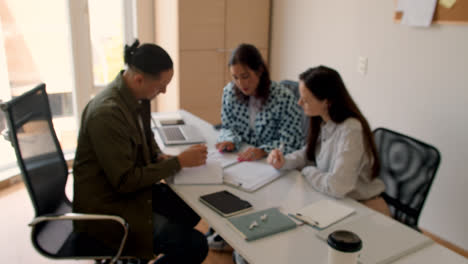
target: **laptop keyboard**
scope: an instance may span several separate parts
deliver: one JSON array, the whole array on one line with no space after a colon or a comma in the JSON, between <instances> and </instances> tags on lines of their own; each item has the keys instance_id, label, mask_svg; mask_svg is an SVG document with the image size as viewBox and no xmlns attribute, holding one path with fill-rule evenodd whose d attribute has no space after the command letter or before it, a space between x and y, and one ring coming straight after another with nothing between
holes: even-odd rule
<instances>
[{"instance_id":1,"label":"laptop keyboard","mask_svg":"<svg viewBox=\"0 0 468 264\"><path fill-rule=\"evenodd\" d=\"M179 127L165 127L167 128L163 128L167 140L171 141L184 140L186 139L184 135L182 133Z\"/></svg>"}]
</instances>

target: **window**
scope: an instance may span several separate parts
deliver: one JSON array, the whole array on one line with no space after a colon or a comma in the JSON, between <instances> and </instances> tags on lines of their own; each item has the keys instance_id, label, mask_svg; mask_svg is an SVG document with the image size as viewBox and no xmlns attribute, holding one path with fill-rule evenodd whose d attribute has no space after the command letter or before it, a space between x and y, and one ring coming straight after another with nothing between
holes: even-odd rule
<instances>
[{"instance_id":1,"label":"window","mask_svg":"<svg viewBox=\"0 0 468 264\"><path fill-rule=\"evenodd\" d=\"M123 59L124 35L124 18L123 1L107 0L88 0L92 54L94 82L95 87L104 86L114 79L118 72L122 69L124 64Z\"/></svg>"},{"instance_id":2,"label":"window","mask_svg":"<svg viewBox=\"0 0 468 264\"><path fill-rule=\"evenodd\" d=\"M77 117L93 94L110 82L123 67L123 42L131 43L135 34L134 13L136 2L132 0L57 0L39 1L17 0L2 0L0 4L0 101L7 101L44 82L48 93L55 129L64 153L73 153L75 149L78 127ZM13 148L4 137L0 135L0 180L2 180L2 172L9 168L16 167L16 159ZM4 115L0 114L0 132L6 128Z\"/></svg>"},{"instance_id":3,"label":"window","mask_svg":"<svg viewBox=\"0 0 468 264\"><path fill-rule=\"evenodd\" d=\"M67 15L67 2L62 0L37 1L19 0L5 0L0 2L0 100L6 101L17 96L41 83L45 83L51 104L51 109L53 114L55 130L65 152L75 148L76 136L76 124L73 111L72 102L73 79L69 22ZM13 148L3 135L0 139L0 170L17 165ZM0 129L5 129L4 117L0 116Z\"/></svg>"}]
</instances>

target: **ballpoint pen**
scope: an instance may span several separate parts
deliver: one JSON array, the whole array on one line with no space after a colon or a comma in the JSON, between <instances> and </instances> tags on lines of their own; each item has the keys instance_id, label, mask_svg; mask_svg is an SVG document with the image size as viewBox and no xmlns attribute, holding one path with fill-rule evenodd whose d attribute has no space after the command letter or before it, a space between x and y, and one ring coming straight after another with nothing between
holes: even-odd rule
<instances>
[{"instance_id":1,"label":"ballpoint pen","mask_svg":"<svg viewBox=\"0 0 468 264\"><path fill-rule=\"evenodd\" d=\"M279 148L278 149L281 153L282 154L284 150L284 144L285 143L281 142ZM276 157L273 161L273 162L275 165L277 161Z\"/></svg>"},{"instance_id":2,"label":"ballpoint pen","mask_svg":"<svg viewBox=\"0 0 468 264\"><path fill-rule=\"evenodd\" d=\"M309 219L307 221L302 214L298 213L297 212L294 216L293 214L294 217L303 222L306 224L317 227L319 227L319 222Z\"/></svg>"}]
</instances>

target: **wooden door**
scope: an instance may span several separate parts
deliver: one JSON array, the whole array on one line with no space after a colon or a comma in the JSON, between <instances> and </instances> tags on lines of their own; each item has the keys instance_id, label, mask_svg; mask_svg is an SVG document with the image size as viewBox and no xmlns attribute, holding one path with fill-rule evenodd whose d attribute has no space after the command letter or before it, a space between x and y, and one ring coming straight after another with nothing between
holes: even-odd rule
<instances>
[{"instance_id":1,"label":"wooden door","mask_svg":"<svg viewBox=\"0 0 468 264\"><path fill-rule=\"evenodd\" d=\"M225 0L179 0L179 49L183 51L188 50L211 50L224 48L225 42L224 38L225 22Z\"/></svg>"},{"instance_id":2,"label":"wooden door","mask_svg":"<svg viewBox=\"0 0 468 264\"><path fill-rule=\"evenodd\" d=\"M213 124L217 124L221 122L221 106L223 85L224 54L216 51L181 51L180 54L180 108L188 111Z\"/></svg>"},{"instance_id":3,"label":"wooden door","mask_svg":"<svg viewBox=\"0 0 468 264\"><path fill-rule=\"evenodd\" d=\"M269 43L270 14L271 0L226 0L226 29L225 33L226 43L225 47L228 49L233 49L241 43L247 43L255 45L258 49L269 49Z\"/></svg>"}]
</instances>

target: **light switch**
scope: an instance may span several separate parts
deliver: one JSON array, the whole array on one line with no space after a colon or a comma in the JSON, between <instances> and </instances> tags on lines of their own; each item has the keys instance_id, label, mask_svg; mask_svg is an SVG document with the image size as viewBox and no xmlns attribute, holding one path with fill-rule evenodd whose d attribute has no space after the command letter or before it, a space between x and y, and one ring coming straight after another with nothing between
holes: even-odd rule
<instances>
[{"instance_id":1,"label":"light switch","mask_svg":"<svg viewBox=\"0 0 468 264\"><path fill-rule=\"evenodd\" d=\"M367 73L368 67L368 58L363 56L359 56L358 59L357 71L361 74L364 75Z\"/></svg>"}]
</instances>

